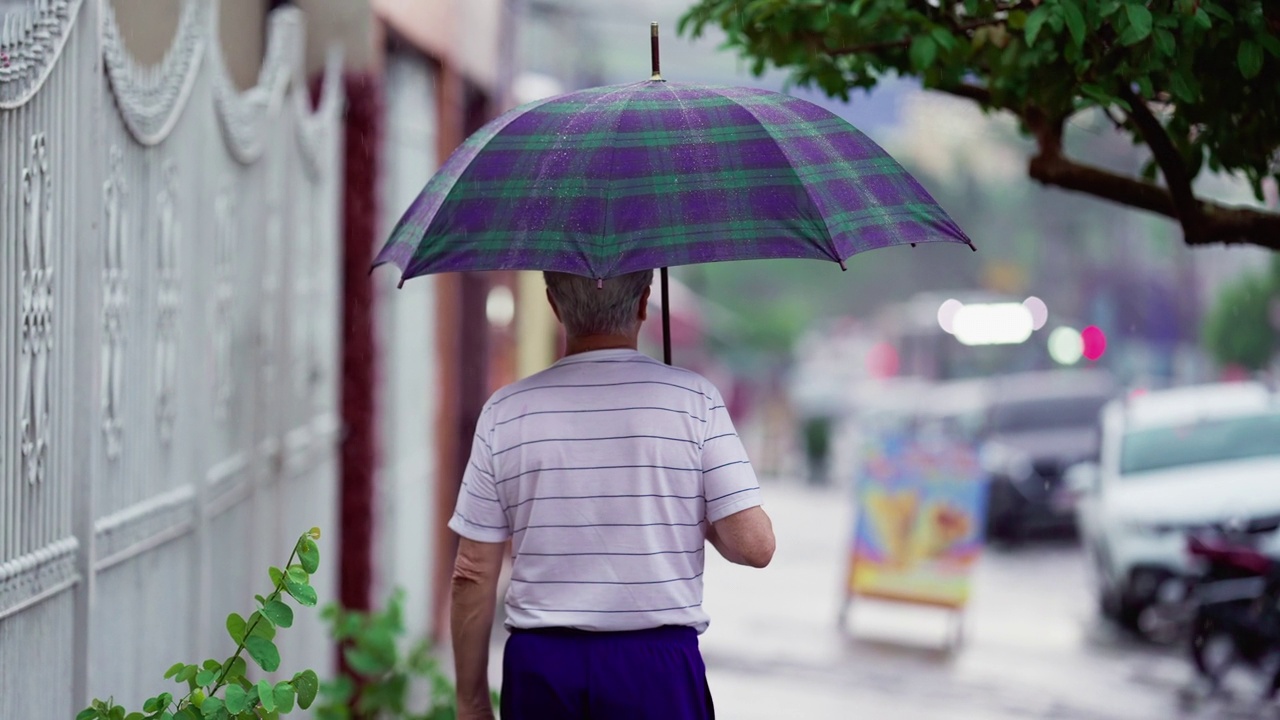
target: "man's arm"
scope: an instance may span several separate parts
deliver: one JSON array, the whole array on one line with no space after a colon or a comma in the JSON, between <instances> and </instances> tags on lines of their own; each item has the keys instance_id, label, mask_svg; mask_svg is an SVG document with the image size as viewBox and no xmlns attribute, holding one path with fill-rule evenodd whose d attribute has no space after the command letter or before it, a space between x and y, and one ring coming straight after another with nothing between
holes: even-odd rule
<instances>
[{"instance_id":1,"label":"man's arm","mask_svg":"<svg viewBox=\"0 0 1280 720\"><path fill-rule=\"evenodd\" d=\"M461 538L452 579L451 629L457 684L458 720L487 720L494 717L490 699L488 672L490 635L495 615L496 591L507 543L487 543Z\"/></svg>"},{"instance_id":2,"label":"man's arm","mask_svg":"<svg viewBox=\"0 0 1280 720\"><path fill-rule=\"evenodd\" d=\"M707 539L723 557L733 563L758 568L767 567L777 546L770 519L760 505L737 512L709 525Z\"/></svg>"}]
</instances>

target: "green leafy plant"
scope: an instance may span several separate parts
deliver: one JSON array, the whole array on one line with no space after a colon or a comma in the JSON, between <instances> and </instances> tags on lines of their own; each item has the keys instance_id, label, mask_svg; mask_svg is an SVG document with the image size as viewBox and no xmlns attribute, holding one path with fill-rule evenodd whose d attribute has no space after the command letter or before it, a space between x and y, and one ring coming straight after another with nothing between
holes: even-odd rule
<instances>
[{"instance_id":1,"label":"green leafy plant","mask_svg":"<svg viewBox=\"0 0 1280 720\"><path fill-rule=\"evenodd\" d=\"M698 36L709 26L719 26L727 35L727 46L738 51L759 75L772 66L790 71L794 81L847 101L852 90L873 88L884 78L915 78L926 88L968 100L986 110L1012 113L1038 148L1027 164L1030 177L1042 183L1088 194L1177 220L1188 244L1244 242L1280 250L1280 213L1216 203L1198 196L1193 182L1204 169L1245 178L1261 201L1264 178L1280 179L1280 93L1273 91L1280 68L1280 3L1268 0L953 0L938 3L913 0L698 0L681 21L681 30ZM1082 117L1107 118L1122 133L1149 150L1152 160L1142 172L1133 174L1084 163L1070 157L1064 133Z\"/></svg>"},{"instance_id":2,"label":"green leafy plant","mask_svg":"<svg viewBox=\"0 0 1280 720\"><path fill-rule=\"evenodd\" d=\"M248 664L244 657L245 653L265 672L279 670L280 656L274 640L278 628L288 628L294 623L293 609L284 601L289 598L302 607L315 607L318 595L309 580L319 567L319 528L313 528L298 539L283 569L272 567L268 570L274 589L266 596L256 595L258 608L246 619L236 612L227 616L226 627L231 640L238 643L234 653L224 661L209 659L199 665L176 662L163 677L187 685L187 693L179 696L166 692L147 699L141 710L131 712L113 701L96 699L76 716L76 720L275 720L297 708L306 709L314 702L319 690L319 678L310 668L294 674L290 680L274 683L262 678L255 683L248 679Z\"/></svg>"},{"instance_id":3,"label":"green leafy plant","mask_svg":"<svg viewBox=\"0 0 1280 720\"><path fill-rule=\"evenodd\" d=\"M454 686L432 654L430 644L424 640L413 643L405 654L401 652L405 631L403 620L404 592L396 590L384 609L372 612L350 611L331 604L323 610L323 616L330 626L331 635L341 646L346 664L356 678L342 677L321 686L321 702L317 706L317 720L451 720L457 716ZM412 709L415 686L426 689L425 707L419 710ZM495 693L493 700L496 708L497 698Z\"/></svg>"}]
</instances>

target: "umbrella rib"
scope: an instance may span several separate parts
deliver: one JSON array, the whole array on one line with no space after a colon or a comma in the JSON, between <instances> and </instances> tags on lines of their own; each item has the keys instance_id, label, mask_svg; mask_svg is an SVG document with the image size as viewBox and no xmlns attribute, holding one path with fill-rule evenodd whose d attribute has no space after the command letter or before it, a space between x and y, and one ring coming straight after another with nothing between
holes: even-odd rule
<instances>
[{"instance_id":1,"label":"umbrella rib","mask_svg":"<svg viewBox=\"0 0 1280 720\"><path fill-rule=\"evenodd\" d=\"M790 154L782 144L775 138L770 130L771 125L763 119L750 107L731 95L723 92L723 88L712 86L706 86L713 92L748 113L759 125L771 142L787 160L786 169L794 175L799 186L809 201L812 209L818 218L824 218L824 214L811 193L808 185L800 176ZM820 222L823 234L827 240L829 257L845 270L845 265L825 219ZM777 110L786 112L793 115L789 109L780 104L772 106Z\"/></svg>"}]
</instances>

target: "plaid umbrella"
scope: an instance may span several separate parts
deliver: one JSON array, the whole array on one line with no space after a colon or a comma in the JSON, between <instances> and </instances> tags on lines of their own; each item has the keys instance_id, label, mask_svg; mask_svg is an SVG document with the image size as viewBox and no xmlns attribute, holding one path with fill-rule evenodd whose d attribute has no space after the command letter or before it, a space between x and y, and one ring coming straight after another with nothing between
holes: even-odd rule
<instances>
[{"instance_id":1,"label":"plaid umbrella","mask_svg":"<svg viewBox=\"0 0 1280 720\"><path fill-rule=\"evenodd\" d=\"M554 270L602 279L640 270L695 263L762 258L814 258L840 263L858 252L895 245L942 241L973 245L958 226L893 158L851 125L821 107L787 95L750 88L664 82L657 73L655 33L655 80L594 88L524 105L499 117L471 136L448 160L406 212L374 262L396 264L404 279L435 272L494 270Z\"/></svg>"}]
</instances>

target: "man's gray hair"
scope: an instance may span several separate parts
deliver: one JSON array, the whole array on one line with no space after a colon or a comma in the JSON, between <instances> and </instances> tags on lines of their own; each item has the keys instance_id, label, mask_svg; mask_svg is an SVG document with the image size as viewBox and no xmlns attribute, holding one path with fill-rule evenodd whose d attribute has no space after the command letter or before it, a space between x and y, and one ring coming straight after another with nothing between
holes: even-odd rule
<instances>
[{"instance_id":1,"label":"man's gray hair","mask_svg":"<svg viewBox=\"0 0 1280 720\"><path fill-rule=\"evenodd\" d=\"M652 284L654 270L644 270L604 280L602 284L598 280L561 272L544 272L544 279L559 311L560 318L568 334L572 336L601 335L626 335L633 331L636 325L640 301L645 289Z\"/></svg>"}]
</instances>

